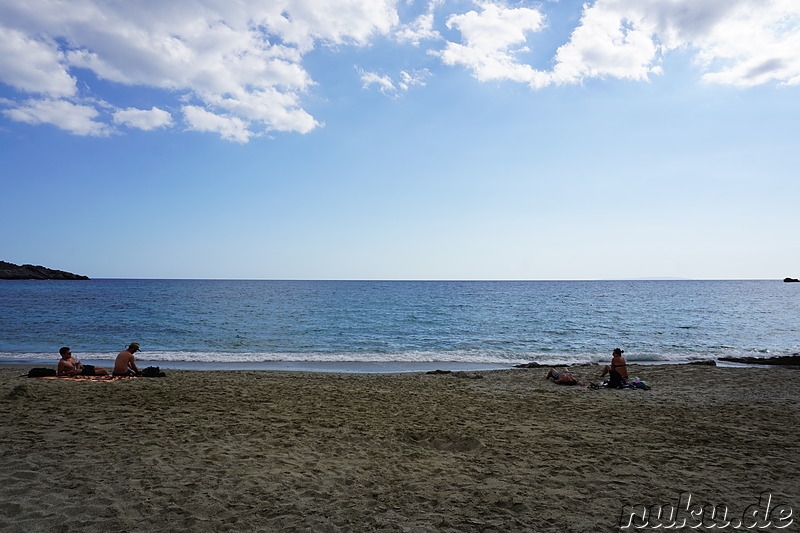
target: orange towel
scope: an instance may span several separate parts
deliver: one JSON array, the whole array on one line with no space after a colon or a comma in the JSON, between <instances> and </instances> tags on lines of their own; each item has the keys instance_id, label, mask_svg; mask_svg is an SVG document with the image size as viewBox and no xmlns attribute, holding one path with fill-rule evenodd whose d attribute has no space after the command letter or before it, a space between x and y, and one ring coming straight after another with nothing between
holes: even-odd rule
<instances>
[{"instance_id":1,"label":"orange towel","mask_svg":"<svg viewBox=\"0 0 800 533\"><path fill-rule=\"evenodd\" d=\"M131 379L138 379L140 376L113 376L109 375L105 376L87 376L78 375L74 376L50 376L35 378L29 378L32 379L67 380L68 381L97 382L107 382Z\"/></svg>"}]
</instances>

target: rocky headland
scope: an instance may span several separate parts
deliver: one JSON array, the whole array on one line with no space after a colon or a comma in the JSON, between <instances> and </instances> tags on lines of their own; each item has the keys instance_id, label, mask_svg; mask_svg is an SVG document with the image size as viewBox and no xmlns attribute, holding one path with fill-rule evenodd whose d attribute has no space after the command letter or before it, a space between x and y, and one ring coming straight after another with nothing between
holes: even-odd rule
<instances>
[{"instance_id":1,"label":"rocky headland","mask_svg":"<svg viewBox=\"0 0 800 533\"><path fill-rule=\"evenodd\" d=\"M26 264L21 265L0 261L0 280L89 280L89 277L64 271L47 268L42 266Z\"/></svg>"}]
</instances>

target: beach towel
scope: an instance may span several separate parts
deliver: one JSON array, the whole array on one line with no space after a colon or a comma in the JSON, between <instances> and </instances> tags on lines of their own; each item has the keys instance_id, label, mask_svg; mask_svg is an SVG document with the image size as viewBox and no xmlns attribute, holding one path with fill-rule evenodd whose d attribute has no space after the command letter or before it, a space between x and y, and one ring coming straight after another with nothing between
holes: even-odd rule
<instances>
[{"instance_id":1,"label":"beach towel","mask_svg":"<svg viewBox=\"0 0 800 533\"><path fill-rule=\"evenodd\" d=\"M71 381L90 382L107 382L131 379L139 379L135 376L113 376L109 375L105 376L85 376L81 375L71 376L59 376L53 375L51 376L36 376L36 379L59 380ZM33 376L27 376L30 377L35 377Z\"/></svg>"}]
</instances>

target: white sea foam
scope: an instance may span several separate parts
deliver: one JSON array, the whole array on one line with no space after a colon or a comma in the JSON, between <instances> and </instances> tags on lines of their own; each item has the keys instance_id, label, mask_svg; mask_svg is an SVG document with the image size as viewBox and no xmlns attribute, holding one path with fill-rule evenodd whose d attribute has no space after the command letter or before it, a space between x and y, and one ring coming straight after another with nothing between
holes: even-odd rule
<instances>
[{"instance_id":1,"label":"white sea foam","mask_svg":"<svg viewBox=\"0 0 800 533\"><path fill-rule=\"evenodd\" d=\"M165 351L145 351L137 354L137 359L143 362L181 362L202 364L207 363L276 363L281 362L302 363L452 363L514 365L534 362L544 365L572 365L604 363L610 361L610 354L592 353L561 353L509 352L477 350L465 351L409 351L393 353L371 351L357 352L236 352L204 351ZM674 352L669 354L659 353L625 353L628 362L686 362L712 360L722 357L766 357L788 355L793 353L774 353L762 350L728 350L718 353ZM53 353L33 352L14 353L10 352L0 352L0 362L57 361L59 356ZM76 352L76 356L83 360L111 361L118 352Z\"/></svg>"}]
</instances>

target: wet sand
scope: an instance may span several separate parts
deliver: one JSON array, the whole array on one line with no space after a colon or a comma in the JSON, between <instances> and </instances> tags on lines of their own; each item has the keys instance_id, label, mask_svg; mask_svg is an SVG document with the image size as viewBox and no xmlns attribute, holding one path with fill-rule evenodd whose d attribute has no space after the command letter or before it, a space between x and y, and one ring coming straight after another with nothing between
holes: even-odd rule
<instances>
[{"instance_id":1,"label":"wet sand","mask_svg":"<svg viewBox=\"0 0 800 533\"><path fill-rule=\"evenodd\" d=\"M797 521L783 532L800 526L800 405L800 370L793 368L728 368L687 365L631 366L631 375L649 381L653 389L626 391L557 386L543 379L546 369L522 369L443 374L350 374L250 371L167 371L167 377L91 383L20 378L29 367L0 367L0 532L128 531L499 532L618 532L622 505L676 502L682 493L742 512L765 492L794 509ZM574 369L581 382L598 381L598 366Z\"/></svg>"}]
</instances>

